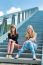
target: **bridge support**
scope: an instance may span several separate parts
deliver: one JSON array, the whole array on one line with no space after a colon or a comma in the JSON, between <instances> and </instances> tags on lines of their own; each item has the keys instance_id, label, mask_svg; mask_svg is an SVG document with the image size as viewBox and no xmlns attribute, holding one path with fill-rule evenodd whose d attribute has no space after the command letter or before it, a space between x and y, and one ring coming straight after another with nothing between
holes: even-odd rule
<instances>
[{"instance_id":1,"label":"bridge support","mask_svg":"<svg viewBox=\"0 0 43 65\"><path fill-rule=\"evenodd\" d=\"M20 13L18 13L17 17L18 15L17 20L17 24L21 23L20 22Z\"/></svg>"},{"instance_id":2,"label":"bridge support","mask_svg":"<svg viewBox=\"0 0 43 65\"><path fill-rule=\"evenodd\" d=\"M22 12L22 21L24 21L24 12Z\"/></svg>"},{"instance_id":3,"label":"bridge support","mask_svg":"<svg viewBox=\"0 0 43 65\"><path fill-rule=\"evenodd\" d=\"M2 35L3 34L7 32L7 20L8 19L4 18L3 19L1 30Z\"/></svg>"},{"instance_id":4,"label":"bridge support","mask_svg":"<svg viewBox=\"0 0 43 65\"><path fill-rule=\"evenodd\" d=\"M42 60L41 65L43 65L43 45L42 48Z\"/></svg>"},{"instance_id":5,"label":"bridge support","mask_svg":"<svg viewBox=\"0 0 43 65\"><path fill-rule=\"evenodd\" d=\"M12 24L15 24L15 15L12 15Z\"/></svg>"},{"instance_id":6,"label":"bridge support","mask_svg":"<svg viewBox=\"0 0 43 65\"><path fill-rule=\"evenodd\" d=\"M29 10L25 11L25 19L29 17L30 15L29 16L30 12L28 11Z\"/></svg>"}]
</instances>

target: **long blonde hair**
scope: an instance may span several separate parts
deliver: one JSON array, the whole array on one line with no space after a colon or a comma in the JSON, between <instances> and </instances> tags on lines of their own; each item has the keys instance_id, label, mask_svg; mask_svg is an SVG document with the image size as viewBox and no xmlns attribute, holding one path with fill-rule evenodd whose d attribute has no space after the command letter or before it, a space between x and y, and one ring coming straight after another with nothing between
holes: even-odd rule
<instances>
[{"instance_id":1,"label":"long blonde hair","mask_svg":"<svg viewBox=\"0 0 43 65\"><path fill-rule=\"evenodd\" d=\"M28 37L29 35L29 38L33 38L35 34L35 32L32 26L33 25L28 25L27 27L26 36ZM32 31L32 35L30 36L28 32L27 32L31 27Z\"/></svg>"}]
</instances>

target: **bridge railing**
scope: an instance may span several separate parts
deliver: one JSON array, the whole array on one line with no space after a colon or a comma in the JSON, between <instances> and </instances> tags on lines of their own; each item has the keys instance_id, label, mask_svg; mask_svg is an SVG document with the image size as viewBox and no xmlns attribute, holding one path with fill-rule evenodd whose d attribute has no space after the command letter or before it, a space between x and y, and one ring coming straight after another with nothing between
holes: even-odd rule
<instances>
[{"instance_id":1,"label":"bridge railing","mask_svg":"<svg viewBox=\"0 0 43 65\"><path fill-rule=\"evenodd\" d=\"M43 45L42 48L42 58L41 65L43 65Z\"/></svg>"},{"instance_id":2,"label":"bridge railing","mask_svg":"<svg viewBox=\"0 0 43 65\"><path fill-rule=\"evenodd\" d=\"M36 8L33 8L21 11L20 12L16 12L12 14L5 15L1 17L0 18L0 23L1 21L0 28L0 34L1 36L7 32L10 28L11 23L12 24L15 24L16 26L22 22L23 24L23 21L27 19L27 18L31 16L38 11L38 7L34 7Z\"/></svg>"}]
</instances>

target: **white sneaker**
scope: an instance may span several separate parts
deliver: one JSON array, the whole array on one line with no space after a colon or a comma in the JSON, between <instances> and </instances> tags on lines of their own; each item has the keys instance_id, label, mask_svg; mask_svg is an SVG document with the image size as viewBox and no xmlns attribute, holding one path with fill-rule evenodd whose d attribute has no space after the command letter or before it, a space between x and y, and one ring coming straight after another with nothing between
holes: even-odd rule
<instances>
[{"instance_id":1,"label":"white sneaker","mask_svg":"<svg viewBox=\"0 0 43 65\"><path fill-rule=\"evenodd\" d=\"M19 58L19 57L18 53L15 58L15 59Z\"/></svg>"},{"instance_id":2,"label":"white sneaker","mask_svg":"<svg viewBox=\"0 0 43 65\"><path fill-rule=\"evenodd\" d=\"M10 54L9 57L10 59L14 59Z\"/></svg>"},{"instance_id":3,"label":"white sneaker","mask_svg":"<svg viewBox=\"0 0 43 65\"><path fill-rule=\"evenodd\" d=\"M35 57L34 55L33 60L36 60L36 56Z\"/></svg>"},{"instance_id":4,"label":"white sneaker","mask_svg":"<svg viewBox=\"0 0 43 65\"><path fill-rule=\"evenodd\" d=\"M6 58L9 58L9 55L6 55Z\"/></svg>"}]
</instances>

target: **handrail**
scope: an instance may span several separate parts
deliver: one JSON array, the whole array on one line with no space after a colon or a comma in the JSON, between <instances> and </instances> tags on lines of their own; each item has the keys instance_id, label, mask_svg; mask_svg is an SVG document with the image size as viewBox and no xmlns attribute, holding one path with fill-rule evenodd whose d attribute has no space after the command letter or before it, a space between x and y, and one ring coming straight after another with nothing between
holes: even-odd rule
<instances>
[{"instance_id":1,"label":"handrail","mask_svg":"<svg viewBox=\"0 0 43 65\"><path fill-rule=\"evenodd\" d=\"M38 7L34 7L34 8L27 9L17 12L9 14L3 15L5 16L0 16L0 18L5 17L10 15L14 15L13 14L15 15L15 13L17 13L29 10L34 9L40 10L39 9Z\"/></svg>"},{"instance_id":2,"label":"handrail","mask_svg":"<svg viewBox=\"0 0 43 65\"><path fill-rule=\"evenodd\" d=\"M27 19L22 22L18 24L17 29L18 29L29 19L37 12L33 12L35 13L33 14L29 17L27 17ZM7 36L9 31L7 33L3 34L0 38L0 43L2 43L5 39L6 41Z\"/></svg>"},{"instance_id":3,"label":"handrail","mask_svg":"<svg viewBox=\"0 0 43 65\"><path fill-rule=\"evenodd\" d=\"M42 58L41 65L43 65L43 45L42 48Z\"/></svg>"},{"instance_id":4,"label":"handrail","mask_svg":"<svg viewBox=\"0 0 43 65\"><path fill-rule=\"evenodd\" d=\"M0 32L2 36L4 34L7 32L7 29L5 30L5 28L7 28L6 24L7 25L8 19L11 18L11 20L10 20L12 24L15 24L16 25L20 24L22 21L25 21L28 17L31 17L32 15L38 11L38 7L35 7L30 9L27 9L27 10L23 10L24 11L16 12L12 14L4 15L4 16L0 17L1 21L2 21L1 32ZM17 21L16 21L16 18L17 18ZM6 26L6 27L5 26Z\"/></svg>"}]
</instances>

